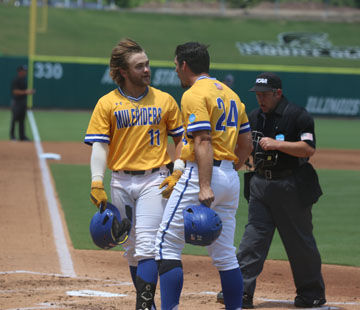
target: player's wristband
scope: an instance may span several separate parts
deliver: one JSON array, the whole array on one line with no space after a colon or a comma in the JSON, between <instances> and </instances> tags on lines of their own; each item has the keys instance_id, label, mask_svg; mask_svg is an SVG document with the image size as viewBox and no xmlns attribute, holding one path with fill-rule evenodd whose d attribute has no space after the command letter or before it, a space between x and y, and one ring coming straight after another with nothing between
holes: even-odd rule
<instances>
[{"instance_id":1,"label":"player's wristband","mask_svg":"<svg viewBox=\"0 0 360 310\"><path fill-rule=\"evenodd\" d=\"M174 165L173 169L174 171L177 170L181 170L179 171L183 172L185 168L185 164L183 160L179 159L177 159L174 161Z\"/></svg>"}]
</instances>

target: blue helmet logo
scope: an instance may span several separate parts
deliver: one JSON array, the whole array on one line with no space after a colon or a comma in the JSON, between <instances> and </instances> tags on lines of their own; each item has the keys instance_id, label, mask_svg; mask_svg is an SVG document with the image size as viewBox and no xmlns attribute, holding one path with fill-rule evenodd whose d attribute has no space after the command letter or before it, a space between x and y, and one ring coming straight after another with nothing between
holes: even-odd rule
<instances>
[{"instance_id":1,"label":"blue helmet logo","mask_svg":"<svg viewBox=\"0 0 360 310\"><path fill-rule=\"evenodd\" d=\"M183 212L184 224L185 242L190 244L203 246L207 246L211 244L218 238L221 233L222 229L222 222L220 218L216 212L208 207L204 205L200 204L201 205L191 205L185 208Z\"/></svg>"}]
</instances>

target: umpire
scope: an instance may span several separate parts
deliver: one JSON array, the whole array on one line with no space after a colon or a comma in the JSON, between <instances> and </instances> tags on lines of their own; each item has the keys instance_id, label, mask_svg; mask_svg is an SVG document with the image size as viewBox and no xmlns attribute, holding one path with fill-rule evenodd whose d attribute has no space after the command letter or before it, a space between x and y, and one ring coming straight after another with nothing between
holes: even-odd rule
<instances>
[{"instance_id":1,"label":"umpire","mask_svg":"<svg viewBox=\"0 0 360 310\"><path fill-rule=\"evenodd\" d=\"M241 241L237 256L243 275L244 285L243 308L253 308L253 299L256 283L256 279L261 272L271 244L275 229L277 229L285 248L290 264L296 288L295 306L305 308L317 307L325 304L325 287L321 271L321 258L313 235L312 214L312 204L316 202L322 193L318 180L317 174L307 159L315 153L315 142L314 123L313 119L307 111L288 101L282 91L282 82L276 74L270 72L266 72L257 76L255 85L249 90L256 93L257 100L260 107L250 114L249 119L253 134L254 149L253 154L253 164L256 170L246 176L249 182L249 208L248 223Z\"/></svg>"},{"instance_id":2,"label":"umpire","mask_svg":"<svg viewBox=\"0 0 360 310\"><path fill-rule=\"evenodd\" d=\"M17 77L12 81L11 86L11 90L12 100L11 104L12 118L10 128L10 139L14 141L16 140L15 133L15 126L17 122L19 126L19 141L29 141L25 134L25 121L27 109L27 96L35 93L35 89L28 89L26 80L27 74L27 65L22 65L17 68Z\"/></svg>"}]
</instances>

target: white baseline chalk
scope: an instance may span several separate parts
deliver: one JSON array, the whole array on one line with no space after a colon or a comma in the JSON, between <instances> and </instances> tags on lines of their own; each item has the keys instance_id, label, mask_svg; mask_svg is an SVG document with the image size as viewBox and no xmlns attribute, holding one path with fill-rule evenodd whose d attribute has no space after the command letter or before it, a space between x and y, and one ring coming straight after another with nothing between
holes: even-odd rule
<instances>
[{"instance_id":1,"label":"white baseline chalk","mask_svg":"<svg viewBox=\"0 0 360 310\"><path fill-rule=\"evenodd\" d=\"M69 249L67 244L57 203L55 197L55 192L52 185L51 178L48 166L43 156L44 152L42 147L40 137L35 120L34 115L30 109L27 113L33 135L41 172L42 176L42 181L49 211L50 215L55 243L56 248L62 273L69 276L76 276L74 269L72 260Z\"/></svg>"}]
</instances>

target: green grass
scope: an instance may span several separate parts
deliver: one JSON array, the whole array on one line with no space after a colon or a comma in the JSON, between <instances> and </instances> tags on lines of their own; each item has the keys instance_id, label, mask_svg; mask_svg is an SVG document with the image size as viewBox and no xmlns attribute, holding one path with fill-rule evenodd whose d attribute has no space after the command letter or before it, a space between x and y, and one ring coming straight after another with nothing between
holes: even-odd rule
<instances>
[{"instance_id":1,"label":"green grass","mask_svg":"<svg viewBox=\"0 0 360 310\"><path fill-rule=\"evenodd\" d=\"M360 149L360 140L358 134L360 131L360 119L341 119L319 118L315 118L315 130L317 142L317 148L324 148L347 149Z\"/></svg>"},{"instance_id":2,"label":"green grass","mask_svg":"<svg viewBox=\"0 0 360 310\"><path fill-rule=\"evenodd\" d=\"M89 165L74 165L52 164L51 163L50 168L56 184L56 190L59 196L62 207L64 211L66 221L73 245L75 248L86 249L95 249L89 233L89 226L92 215L97 211L96 207L89 201L90 175L90 169ZM108 185L109 181L104 183ZM107 188L107 192L109 193L109 188Z\"/></svg>"},{"instance_id":3,"label":"green grass","mask_svg":"<svg viewBox=\"0 0 360 310\"><path fill-rule=\"evenodd\" d=\"M51 164L50 168L56 184L56 190L59 196L72 242L74 247L80 249L95 249L97 248L92 241L89 232L89 226L92 216L97 212L97 208L91 203L89 198L90 178L90 169L89 165L77 165ZM106 191L110 196L110 174L107 170L104 182Z\"/></svg>"},{"instance_id":4,"label":"green grass","mask_svg":"<svg viewBox=\"0 0 360 310\"><path fill-rule=\"evenodd\" d=\"M91 115L91 111L69 111L47 110L34 110L34 115L40 134L42 141L83 141L85 134ZM318 148L353 149L360 149L360 140L357 135L360 131L360 119L337 119L315 118L315 126ZM10 109L0 109L0 140L7 140L9 136L10 116ZM31 132L27 121L27 133L30 138Z\"/></svg>"},{"instance_id":5,"label":"green grass","mask_svg":"<svg viewBox=\"0 0 360 310\"><path fill-rule=\"evenodd\" d=\"M354 219L360 219L359 200L359 193L360 175L359 171L334 171L320 170L320 180L323 187L326 191L319 204L319 208L314 207L314 215L316 219L315 224L315 231L319 236L319 248L324 257L325 263L330 261L326 258L334 255L334 258L342 256L347 257L347 264L360 266L359 256L360 258L360 243L358 242L359 230L359 225L354 225ZM334 243L336 248L334 250Z\"/></svg>"},{"instance_id":6,"label":"green grass","mask_svg":"<svg viewBox=\"0 0 360 310\"><path fill-rule=\"evenodd\" d=\"M11 114L10 109L8 109L0 108L0 140L8 140L9 138L10 127L11 121ZM32 139L32 134L29 122L26 121L25 126L25 130L26 136ZM19 135L18 128L18 124L16 124L15 131L15 135L18 139Z\"/></svg>"},{"instance_id":7,"label":"green grass","mask_svg":"<svg viewBox=\"0 0 360 310\"><path fill-rule=\"evenodd\" d=\"M315 32L326 32L334 46L360 46L359 23L302 22L294 21L273 21L233 18L198 17L132 13L121 11L115 12L80 10L68 10L49 8L48 31L37 35L37 55L97 57L108 58L112 48L122 37L130 37L138 41L146 50L151 60L173 61L174 49L177 45L186 41L199 41L210 45L210 52L213 63L258 64L359 68L359 60L345 60L325 58L241 56L235 46L236 41L248 42L259 40L275 42L278 33L288 31ZM360 233L358 222L360 211L358 207L358 192L360 181L360 171L345 171L319 170L319 177L325 193L313 210L314 220L314 232L324 263L359 266L360 248L358 237ZM50 164L51 169L74 247L81 249L96 249L90 238L88 229L90 220L96 209L89 200L90 165L76 165ZM40 111L34 110L42 141L82 141L91 115L91 111ZM28 8L22 7L17 8L0 4L0 41L7 43L0 46L0 55L25 56L28 51ZM360 140L357 134L360 130L360 120L339 120L316 118L317 148L335 148L360 149ZM241 198L237 218L235 245L238 246L247 220L247 205L245 199ZM0 141L9 139L10 113L8 109L0 109ZM286 255L278 235L276 234L269 253L269 259L286 259ZM206 254L205 248L186 245L184 252L194 254ZM109 172L106 173L105 188L109 194ZM27 136L32 137L27 121Z\"/></svg>"},{"instance_id":8,"label":"green grass","mask_svg":"<svg viewBox=\"0 0 360 310\"><path fill-rule=\"evenodd\" d=\"M34 116L42 141L69 141L73 142L77 141L82 142L85 136L86 131L91 115L91 111L75 111L43 110L34 110ZM0 140L7 140L9 137L9 131L11 119L11 114L9 109L0 109ZM29 138L32 138L31 130L28 121L26 121L26 133Z\"/></svg>"},{"instance_id":9,"label":"green grass","mask_svg":"<svg viewBox=\"0 0 360 310\"><path fill-rule=\"evenodd\" d=\"M34 114L42 140L45 141L77 141L82 142L85 136L87 128L91 115L91 111L75 111L71 112L65 111L44 111L34 111Z\"/></svg>"},{"instance_id":10,"label":"green grass","mask_svg":"<svg viewBox=\"0 0 360 310\"><path fill-rule=\"evenodd\" d=\"M108 58L112 48L121 38L130 37L138 41L146 50L151 60L162 60L173 61L174 50L176 45L188 41L199 41L210 45L210 51L213 63L296 65L321 66L359 68L359 60L345 60L325 58L299 57L281 57L241 56L235 46L235 41L249 42L258 40L276 42L278 33L295 31L302 32L325 32L329 34L329 40L336 46L360 46L359 23L339 23L307 21L303 22L298 21L262 20L239 18L185 16L166 14L151 14L122 11L80 10L48 8L48 29L46 33L38 33L36 54L41 55L70 56L99 57ZM28 8L24 7L17 8L0 4L0 41L7 43L0 46L0 54L9 55L27 55L28 47ZM42 10L38 10L38 18L40 19Z\"/></svg>"},{"instance_id":11,"label":"green grass","mask_svg":"<svg viewBox=\"0 0 360 310\"><path fill-rule=\"evenodd\" d=\"M324 263L347 265L356 266L360 266L360 244L357 240L360 232L360 228L355 219L360 218L359 197L360 171L318 170L320 181L324 194L313 208L313 214L314 234ZM280 259L286 259L286 254L281 244L279 235L276 235L269 254L269 258Z\"/></svg>"},{"instance_id":12,"label":"green grass","mask_svg":"<svg viewBox=\"0 0 360 310\"><path fill-rule=\"evenodd\" d=\"M349 171L319 170L319 176L324 194L313 208L314 234L324 263L355 266L359 266L360 246L358 239L360 228L357 221L360 217L360 210L358 206L358 189L360 182L360 171ZM92 216L97 210L89 200L90 169L88 165L75 165L51 164L51 169L56 185L56 189L59 196L74 247L78 249L96 249L96 246L92 243L89 232L89 224ZM239 245L247 220L247 203L241 195L237 217L237 224L235 246ZM285 252L278 235L276 233L269 254L268 259L287 259ZM184 254L206 255L206 249L200 247L185 245ZM107 173L105 180L107 194L110 193L108 188L110 174ZM113 250L122 250L120 247ZM242 172L239 179L242 180Z\"/></svg>"},{"instance_id":13,"label":"green grass","mask_svg":"<svg viewBox=\"0 0 360 310\"><path fill-rule=\"evenodd\" d=\"M359 198L358 194L360 181L360 171L318 170L320 180L324 193L317 204L313 205L313 218L314 234L318 247L321 254L323 263L356 266L360 266L360 244L357 240L360 232L360 228L356 221L360 216L360 209L358 208ZM238 247L247 222L247 203L241 195L237 217L237 224L235 242L235 246ZM276 232L269 252L268 259L274 259L287 260L287 256L278 233ZM185 253L198 254L205 255L206 251L200 247L187 246L185 248ZM242 180L242 173L240 173L240 180Z\"/></svg>"},{"instance_id":14,"label":"green grass","mask_svg":"<svg viewBox=\"0 0 360 310\"><path fill-rule=\"evenodd\" d=\"M322 186L325 193L313 210L314 218L314 231L323 260L326 263L360 266L358 259L360 255L360 246L357 239L360 229L357 222L360 216L360 211L358 207L360 176L360 171L332 171L320 170L319 173ZM56 188L65 216L72 241L75 248L88 249L95 249L88 231L89 222L96 209L89 201L90 165L67 165L54 163L50 166L56 184ZM34 110L34 115L43 141L82 141L91 115L90 111L78 111L74 112L62 111L40 111ZM315 119L318 148L337 148L360 149L359 141L357 134L360 130L360 120L328 119ZM247 205L245 200L241 197L237 218L238 222L235 241L235 246L239 244L247 219ZM0 109L0 140L7 140L8 136L10 120L10 111L6 109ZM286 255L277 233L269 253L269 258L278 259L286 259ZM186 245L184 253L201 254L207 253L204 248ZM109 183L110 175L108 170L105 181L107 193L109 193ZM27 127L27 133L31 138L31 131Z\"/></svg>"}]
</instances>

